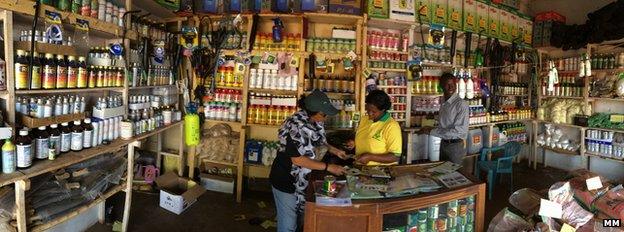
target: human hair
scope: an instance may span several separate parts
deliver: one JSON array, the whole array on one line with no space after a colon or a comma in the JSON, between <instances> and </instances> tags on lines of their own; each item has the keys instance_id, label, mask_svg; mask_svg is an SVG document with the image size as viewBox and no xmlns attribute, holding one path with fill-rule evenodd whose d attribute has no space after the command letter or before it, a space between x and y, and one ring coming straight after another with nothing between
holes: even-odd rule
<instances>
[{"instance_id":1,"label":"human hair","mask_svg":"<svg viewBox=\"0 0 624 232\"><path fill-rule=\"evenodd\" d=\"M311 111L306 108L305 104L305 100L307 96L305 95L301 95L301 96L297 102L297 106L306 112L309 117L313 116L319 113L318 111Z\"/></svg>"},{"instance_id":2,"label":"human hair","mask_svg":"<svg viewBox=\"0 0 624 232\"><path fill-rule=\"evenodd\" d=\"M453 80L455 77L452 73L446 72L445 73L444 72L440 78L440 84L443 88L449 80Z\"/></svg>"},{"instance_id":3,"label":"human hair","mask_svg":"<svg viewBox=\"0 0 624 232\"><path fill-rule=\"evenodd\" d=\"M380 90L371 90L365 99L365 103L374 105L376 107L380 110L382 111L386 111L390 109L391 107L391 102L390 98L384 91Z\"/></svg>"}]
</instances>

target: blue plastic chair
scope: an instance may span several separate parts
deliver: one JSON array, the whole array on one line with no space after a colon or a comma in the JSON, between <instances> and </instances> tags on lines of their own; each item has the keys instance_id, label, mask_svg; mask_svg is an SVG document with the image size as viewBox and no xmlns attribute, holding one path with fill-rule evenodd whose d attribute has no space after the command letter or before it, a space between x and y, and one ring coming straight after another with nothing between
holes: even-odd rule
<instances>
[{"instance_id":1,"label":"blue plastic chair","mask_svg":"<svg viewBox=\"0 0 624 232\"><path fill-rule=\"evenodd\" d=\"M513 160L519 153L521 149L521 144L517 142L509 142L504 145L496 147L488 148L483 148L480 155L478 160L475 164L475 169L477 178L479 178L481 171L487 171L488 175L487 177L488 187L488 199L491 199L495 181L498 174L510 174L510 191L513 191ZM488 153L494 152L504 150L504 155L501 157L494 160L488 160Z\"/></svg>"}]
</instances>

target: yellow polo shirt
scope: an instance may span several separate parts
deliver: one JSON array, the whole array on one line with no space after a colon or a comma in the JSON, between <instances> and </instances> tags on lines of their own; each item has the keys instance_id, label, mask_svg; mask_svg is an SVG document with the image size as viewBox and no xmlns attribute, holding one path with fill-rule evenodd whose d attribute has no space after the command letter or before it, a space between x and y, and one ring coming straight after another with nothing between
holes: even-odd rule
<instances>
[{"instance_id":1,"label":"yellow polo shirt","mask_svg":"<svg viewBox=\"0 0 624 232\"><path fill-rule=\"evenodd\" d=\"M364 153L377 154L381 154L392 153L400 157L402 150L402 135L400 126L394 119L390 117L390 114L386 112L377 122L373 122L366 116L362 117L361 121L357 129L355 141L356 156ZM394 165L399 163L391 163L385 164L371 161L366 165Z\"/></svg>"}]
</instances>

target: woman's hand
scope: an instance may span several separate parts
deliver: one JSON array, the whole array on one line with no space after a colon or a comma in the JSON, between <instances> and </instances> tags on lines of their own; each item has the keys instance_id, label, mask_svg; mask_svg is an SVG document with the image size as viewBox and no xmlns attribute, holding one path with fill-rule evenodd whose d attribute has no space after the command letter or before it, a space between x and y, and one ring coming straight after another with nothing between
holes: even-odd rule
<instances>
[{"instance_id":1,"label":"woman's hand","mask_svg":"<svg viewBox=\"0 0 624 232\"><path fill-rule=\"evenodd\" d=\"M333 174L337 176L341 176L344 175L345 171L344 167L338 165L332 164L327 164L327 171L328 171Z\"/></svg>"},{"instance_id":2,"label":"woman's hand","mask_svg":"<svg viewBox=\"0 0 624 232\"><path fill-rule=\"evenodd\" d=\"M338 149L336 149L329 152L332 153L332 154L337 156L342 159L345 160L349 158L345 151Z\"/></svg>"},{"instance_id":3,"label":"woman's hand","mask_svg":"<svg viewBox=\"0 0 624 232\"><path fill-rule=\"evenodd\" d=\"M371 161L371 155L367 153L363 153L365 154L361 154L358 158L357 156L356 161L355 159L356 164L365 165L370 161Z\"/></svg>"}]
</instances>

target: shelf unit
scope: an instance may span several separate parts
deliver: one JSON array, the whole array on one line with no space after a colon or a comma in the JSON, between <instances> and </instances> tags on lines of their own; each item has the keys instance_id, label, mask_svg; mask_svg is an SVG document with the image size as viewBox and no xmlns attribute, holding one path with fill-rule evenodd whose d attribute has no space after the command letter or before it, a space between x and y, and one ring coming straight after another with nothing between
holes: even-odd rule
<instances>
[{"instance_id":1,"label":"shelf unit","mask_svg":"<svg viewBox=\"0 0 624 232\"><path fill-rule=\"evenodd\" d=\"M119 192L125 192L125 199L121 231L127 231L129 221L132 196L132 191L135 148L140 147L142 140L158 136L157 149L159 159L162 148L162 134L173 128L179 128L180 137L183 137L183 123L179 121L146 133L135 136L127 140L118 139L110 143L76 152L61 154L54 160L36 160L31 167L8 174L0 174L0 186L14 185L16 209L15 214L17 231L46 231L77 216L97 206L100 222L104 221L105 210L104 203L107 199ZM30 188L30 180L35 177L120 149L127 149L128 153L125 181L111 188L94 200L89 202L46 223L35 226L29 224L25 194ZM35 12L34 8L35 2L31 0L22 0L18 1L0 1L0 20L2 24L2 36L5 42L3 48L7 67L13 67L15 49L31 50L30 42L15 41L14 35L20 34L15 24L25 24L29 27ZM0 93L7 115L6 120L8 124L16 126L15 101L17 95L43 95L72 93L87 97L106 96L112 93L116 93L122 96L124 106L128 105L129 86L126 80L122 87L113 87L82 89L22 90L15 90L15 74L13 68L6 68L7 90ZM35 17L41 18L39 25L43 24L43 17L46 11L59 12L64 27L68 28L79 19L88 21L90 30L89 37L94 38L98 43L103 42L119 41L125 28L93 18L69 12L60 11L51 6L42 3L40 14ZM49 53L67 55L82 55L86 57L86 51L80 54L76 48L80 46L69 46L39 43L35 43L35 49L40 53ZM133 10L133 5L140 5L143 9L152 12L151 19L156 19L154 12L168 12L173 15L171 11L167 10L154 1L138 0L124 0L127 12ZM168 155L176 156L178 160L178 175L183 175L185 162L183 138L176 145L177 152L168 152ZM126 40L123 46L128 49L131 42L138 37L134 30L127 30L125 34ZM165 16L159 13L155 15Z\"/></svg>"}]
</instances>

